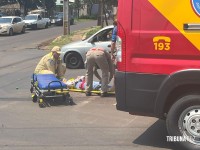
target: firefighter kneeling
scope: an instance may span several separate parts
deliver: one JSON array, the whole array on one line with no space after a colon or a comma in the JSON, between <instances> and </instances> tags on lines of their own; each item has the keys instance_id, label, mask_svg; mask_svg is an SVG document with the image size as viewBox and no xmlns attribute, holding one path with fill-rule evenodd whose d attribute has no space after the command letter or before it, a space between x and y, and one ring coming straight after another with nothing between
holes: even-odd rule
<instances>
[{"instance_id":1,"label":"firefighter kneeling","mask_svg":"<svg viewBox=\"0 0 200 150\"><path fill-rule=\"evenodd\" d=\"M64 76L66 71L66 67L62 65L62 61L60 57L60 52L61 54L60 47L56 46L54 46L50 53L49 53L44 56L43 57L40 61L36 67L35 71L33 72L36 74L55 74L56 77L63 81L64 80L65 80Z\"/></svg>"},{"instance_id":2,"label":"firefighter kneeling","mask_svg":"<svg viewBox=\"0 0 200 150\"><path fill-rule=\"evenodd\" d=\"M94 73L101 82L101 97L105 97L109 94L107 94L108 88L108 83L112 80L114 72L114 69L110 54L105 50L101 48L93 48L89 50L86 55L86 96L91 96L92 87L93 83L93 75ZM97 74L97 67L101 69L102 73L102 77L98 77ZM110 75L109 77L109 73L110 71Z\"/></svg>"}]
</instances>

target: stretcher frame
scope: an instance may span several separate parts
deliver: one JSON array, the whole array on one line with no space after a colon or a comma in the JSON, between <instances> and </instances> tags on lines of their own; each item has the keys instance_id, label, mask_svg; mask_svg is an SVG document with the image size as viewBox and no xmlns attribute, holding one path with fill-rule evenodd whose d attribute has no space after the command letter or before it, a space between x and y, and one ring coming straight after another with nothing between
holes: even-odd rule
<instances>
[{"instance_id":1,"label":"stretcher frame","mask_svg":"<svg viewBox=\"0 0 200 150\"><path fill-rule=\"evenodd\" d=\"M74 92L79 92L84 93L87 91L79 89L69 88L69 91ZM93 90L89 92L100 95L101 93L101 91L99 90ZM107 93L110 95L115 95L115 92L108 91Z\"/></svg>"},{"instance_id":2,"label":"stretcher frame","mask_svg":"<svg viewBox=\"0 0 200 150\"><path fill-rule=\"evenodd\" d=\"M49 107L51 106L49 102L48 103L48 99L52 99L54 100L59 98L63 100L62 101L67 103L69 105L74 105L73 99L70 95L69 93L69 89L62 86L62 85L61 81L53 81L49 82L48 87L48 89L40 89L38 86L37 75L33 73L31 81L31 86L30 91L32 94L32 100L34 103L38 102L40 108ZM59 83L61 88L59 89L52 89L51 90L50 85L56 82Z\"/></svg>"}]
</instances>

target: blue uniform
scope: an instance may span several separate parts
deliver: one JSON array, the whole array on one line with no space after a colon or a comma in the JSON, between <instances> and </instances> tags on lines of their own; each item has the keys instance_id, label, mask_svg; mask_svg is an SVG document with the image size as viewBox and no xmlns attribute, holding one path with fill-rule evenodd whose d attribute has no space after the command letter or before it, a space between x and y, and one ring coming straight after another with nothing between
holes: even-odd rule
<instances>
[{"instance_id":1,"label":"blue uniform","mask_svg":"<svg viewBox=\"0 0 200 150\"><path fill-rule=\"evenodd\" d=\"M116 42L117 36L117 27L116 25L113 29L112 34L112 40L111 38L112 42Z\"/></svg>"}]
</instances>

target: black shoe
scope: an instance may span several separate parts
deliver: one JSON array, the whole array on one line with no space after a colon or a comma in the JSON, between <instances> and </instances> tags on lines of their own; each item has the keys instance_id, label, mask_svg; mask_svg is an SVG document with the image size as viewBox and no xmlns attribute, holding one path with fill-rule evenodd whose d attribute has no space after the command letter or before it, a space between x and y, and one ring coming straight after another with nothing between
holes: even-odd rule
<instances>
[{"instance_id":1,"label":"black shoe","mask_svg":"<svg viewBox=\"0 0 200 150\"><path fill-rule=\"evenodd\" d=\"M91 92L86 92L86 94L85 92L86 96L91 96Z\"/></svg>"},{"instance_id":2,"label":"black shoe","mask_svg":"<svg viewBox=\"0 0 200 150\"><path fill-rule=\"evenodd\" d=\"M107 97L108 95L108 93L107 92L103 92L103 94L102 92L100 96L103 97Z\"/></svg>"}]
</instances>

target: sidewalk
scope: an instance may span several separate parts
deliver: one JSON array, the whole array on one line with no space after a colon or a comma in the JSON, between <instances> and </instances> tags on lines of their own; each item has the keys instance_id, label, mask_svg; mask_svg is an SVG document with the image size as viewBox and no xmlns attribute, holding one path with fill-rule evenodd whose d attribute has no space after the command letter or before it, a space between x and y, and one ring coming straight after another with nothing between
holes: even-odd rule
<instances>
[{"instance_id":1,"label":"sidewalk","mask_svg":"<svg viewBox=\"0 0 200 150\"><path fill-rule=\"evenodd\" d=\"M68 36L69 40L68 42L71 43L69 42L79 41L77 40L82 40L82 39L85 35L86 33L93 29L94 28L88 28L80 30L79 30L75 32ZM57 38L46 41L38 45L38 49L41 50L49 50L53 47L51 46L52 42L60 43L59 42L60 40L61 42L61 40L63 36L64 35L57 37ZM57 45L61 47L64 45ZM66 42L65 44L67 44Z\"/></svg>"},{"instance_id":2,"label":"sidewalk","mask_svg":"<svg viewBox=\"0 0 200 150\"><path fill-rule=\"evenodd\" d=\"M55 44L61 47L64 45L75 41L82 40L84 36L85 36L87 32L92 31L90 30L95 29L93 28L98 26L89 27L88 25L88 27L80 30L75 31L68 36L69 40L70 41L64 42L66 43L62 43L63 37L65 36L62 35L57 37L57 38L46 41L38 45L38 49L43 50L50 50L54 45L51 43L53 42L57 43ZM108 20L108 24L110 25L112 24L112 20ZM104 27L106 26L104 21ZM59 45L61 43L63 44Z\"/></svg>"}]
</instances>

